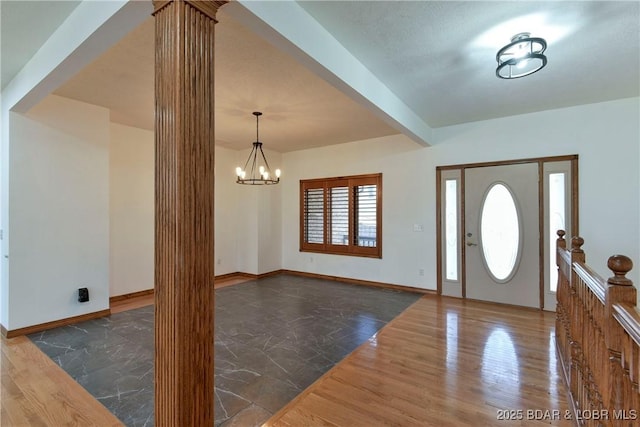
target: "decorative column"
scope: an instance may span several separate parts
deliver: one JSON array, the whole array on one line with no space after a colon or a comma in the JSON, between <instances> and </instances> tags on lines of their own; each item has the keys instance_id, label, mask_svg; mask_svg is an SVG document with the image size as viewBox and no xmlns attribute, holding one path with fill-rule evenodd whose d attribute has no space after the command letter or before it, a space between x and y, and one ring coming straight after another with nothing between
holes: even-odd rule
<instances>
[{"instance_id":1,"label":"decorative column","mask_svg":"<svg viewBox=\"0 0 640 427\"><path fill-rule=\"evenodd\" d=\"M172 0L154 1L155 31L155 306L155 423L159 426L212 426L214 422L214 120L214 31L216 10L227 1L203 1Z\"/></svg>"}]
</instances>

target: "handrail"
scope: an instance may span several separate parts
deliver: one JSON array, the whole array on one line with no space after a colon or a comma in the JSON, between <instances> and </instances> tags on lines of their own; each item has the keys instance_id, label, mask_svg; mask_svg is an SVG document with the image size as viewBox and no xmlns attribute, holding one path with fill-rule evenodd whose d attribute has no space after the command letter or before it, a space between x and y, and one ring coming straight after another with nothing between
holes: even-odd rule
<instances>
[{"instance_id":1,"label":"handrail","mask_svg":"<svg viewBox=\"0 0 640 427\"><path fill-rule=\"evenodd\" d=\"M570 250L564 238L565 232L559 229L556 244L558 273L556 331L556 344L571 399L574 419L579 426L625 427L638 425L640 417L640 312L636 306L637 290L626 276L632 267L632 261L624 255L612 255L608 261L608 267L615 274L606 281L586 264L582 237L572 237Z\"/></svg>"},{"instance_id":2,"label":"handrail","mask_svg":"<svg viewBox=\"0 0 640 427\"><path fill-rule=\"evenodd\" d=\"M574 271L585 283L593 293L597 296L600 301L604 304L605 300L606 281L589 267L585 264L581 262L574 262L572 266Z\"/></svg>"},{"instance_id":3,"label":"handrail","mask_svg":"<svg viewBox=\"0 0 640 427\"><path fill-rule=\"evenodd\" d=\"M636 307L627 303L613 304L614 314L613 312L614 318L618 321L625 331L636 344L636 345L640 346L640 313Z\"/></svg>"}]
</instances>

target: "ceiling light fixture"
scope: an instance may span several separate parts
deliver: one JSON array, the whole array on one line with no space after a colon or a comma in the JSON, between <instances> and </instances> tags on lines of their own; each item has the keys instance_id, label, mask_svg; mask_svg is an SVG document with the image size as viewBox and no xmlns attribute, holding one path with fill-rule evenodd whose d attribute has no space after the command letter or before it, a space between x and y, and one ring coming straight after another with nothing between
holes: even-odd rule
<instances>
[{"instance_id":1,"label":"ceiling light fixture","mask_svg":"<svg viewBox=\"0 0 640 427\"><path fill-rule=\"evenodd\" d=\"M523 77L535 73L547 65L547 58L543 53L548 45L544 39L535 37L530 37L530 33L524 32L512 37L511 42L498 51L496 57L498 64L496 71L496 77L504 79L513 79Z\"/></svg>"},{"instance_id":2,"label":"ceiling light fixture","mask_svg":"<svg viewBox=\"0 0 640 427\"><path fill-rule=\"evenodd\" d=\"M281 172L279 168L275 170L275 178L272 174L262 148L262 142L259 141L259 117L263 114L260 112L252 112L256 117L256 140L253 144L253 147L245 164L244 169L238 166L236 170L237 179L235 183L247 185L264 185L279 184ZM247 177L247 168L250 163L250 172Z\"/></svg>"}]
</instances>

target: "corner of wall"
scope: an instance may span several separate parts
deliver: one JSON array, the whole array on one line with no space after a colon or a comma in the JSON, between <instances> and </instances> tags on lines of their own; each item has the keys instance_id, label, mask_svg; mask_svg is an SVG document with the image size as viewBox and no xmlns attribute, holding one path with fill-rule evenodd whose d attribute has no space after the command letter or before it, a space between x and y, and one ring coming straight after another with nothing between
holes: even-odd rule
<instances>
[{"instance_id":1,"label":"corner of wall","mask_svg":"<svg viewBox=\"0 0 640 427\"><path fill-rule=\"evenodd\" d=\"M64 98L52 96L47 98L26 115L12 113L10 119L9 152L9 230L10 234L8 296L11 309L4 327L11 330L108 309L108 248L109 244L108 195L108 110ZM81 287L89 288L91 300L87 303L78 303L76 294Z\"/></svg>"}]
</instances>

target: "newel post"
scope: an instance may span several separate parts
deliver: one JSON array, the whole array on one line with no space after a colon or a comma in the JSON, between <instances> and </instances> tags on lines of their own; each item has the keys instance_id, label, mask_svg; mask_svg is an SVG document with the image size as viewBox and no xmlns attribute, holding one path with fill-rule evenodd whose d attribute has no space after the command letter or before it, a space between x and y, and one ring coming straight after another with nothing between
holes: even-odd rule
<instances>
[{"instance_id":1,"label":"newel post","mask_svg":"<svg viewBox=\"0 0 640 427\"><path fill-rule=\"evenodd\" d=\"M579 262L584 263L586 258L585 259L585 254L581 247L584 245L584 239L578 236L574 236L571 240L571 256L572 266L574 262Z\"/></svg>"},{"instance_id":2,"label":"newel post","mask_svg":"<svg viewBox=\"0 0 640 427\"><path fill-rule=\"evenodd\" d=\"M560 230L562 229L556 231L556 233L558 237L556 241L556 245L559 249L560 248L566 249L566 241L564 238L565 234L566 234L565 230Z\"/></svg>"},{"instance_id":3,"label":"newel post","mask_svg":"<svg viewBox=\"0 0 640 427\"><path fill-rule=\"evenodd\" d=\"M556 241L556 265L558 270L557 279L557 283L556 290L558 291L562 288L563 273L561 261L560 256L560 249L566 250L566 241L564 237L566 233L564 230L557 230L556 234L558 237Z\"/></svg>"},{"instance_id":4,"label":"newel post","mask_svg":"<svg viewBox=\"0 0 640 427\"><path fill-rule=\"evenodd\" d=\"M605 340L609 355L609 381L608 388L610 409L614 410L624 408L624 396L622 382L624 371L622 356L624 330L614 317L613 305L625 303L635 306L636 302L636 289L630 279L626 278L626 274L632 269L633 265L631 259L623 255L613 255L608 260L608 268L615 274L608 279L605 294L605 322L606 327Z\"/></svg>"},{"instance_id":5,"label":"newel post","mask_svg":"<svg viewBox=\"0 0 640 427\"><path fill-rule=\"evenodd\" d=\"M556 264L559 268L561 264L560 262L558 250L561 249L566 249L566 241L564 237L566 233L564 230L557 230L556 234L557 234L558 237L556 241Z\"/></svg>"}]
</instances>

